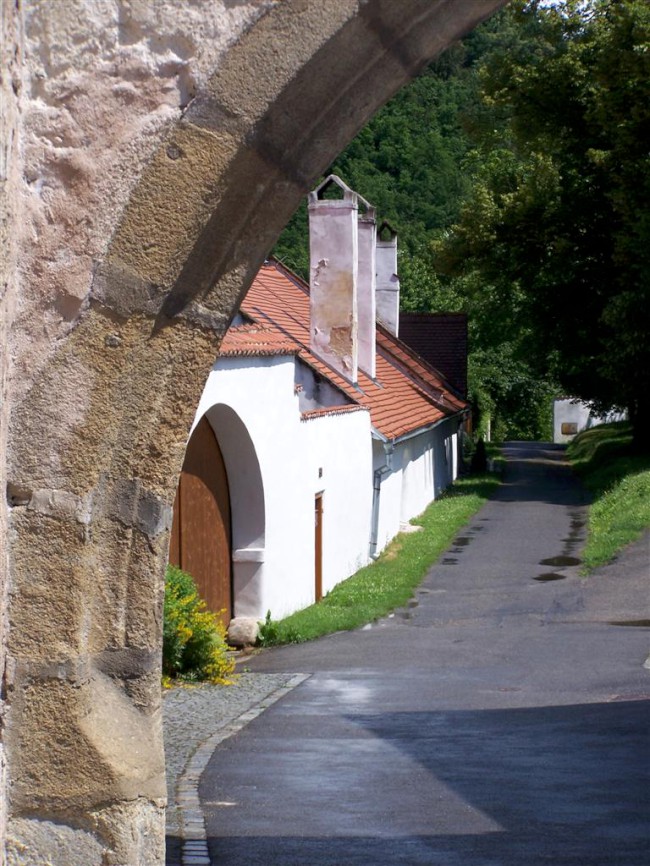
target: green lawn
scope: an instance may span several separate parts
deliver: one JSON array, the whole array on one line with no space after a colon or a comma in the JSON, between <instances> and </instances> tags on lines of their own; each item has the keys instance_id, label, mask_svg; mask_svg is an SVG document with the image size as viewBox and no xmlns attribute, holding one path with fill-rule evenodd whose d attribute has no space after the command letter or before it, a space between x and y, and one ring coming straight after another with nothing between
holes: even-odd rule
<instances>
[{"instance_id":1,"label":"green lawn","mask_svg":"<svg viewBox=\"0 0 650 866\"><path fill-rule=\"evenodd\" d=\"M624 422L594 427L576 437L567 449L567 454L574 468L594 498L589 512L588 539L583 555L584 567L588 571L611 560L621 548L640 537L644 529L650 526L650 455L634 453L632 449L632 435L630 425Z\"/></svg>"},{"instance_id":2,"label":"green lawn","mask_svg":"<svg viewBox=\"0 0 650 866\"><path fill-rule=\"evenodd\" d=\"M264 645L298 643L338 631L353 629L373 621L398 607L405 605L431 565L449 545L457 533L488 499L500 482L493 476L476 476L457 481L445 494L431 504L421 516L412 522L421 525L423 529L417 532L400 534L374 563L365 567L330 591L320 602L295 613L280 621L269 620L262 628L262 641Z\"/></svg>"}]
</instances>

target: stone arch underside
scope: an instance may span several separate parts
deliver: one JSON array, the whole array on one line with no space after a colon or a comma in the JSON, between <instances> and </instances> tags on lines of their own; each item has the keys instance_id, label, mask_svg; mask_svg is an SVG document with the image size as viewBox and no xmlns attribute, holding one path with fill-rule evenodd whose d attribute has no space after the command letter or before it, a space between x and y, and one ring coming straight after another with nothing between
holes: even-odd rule
<instances>
[{"instance_id":1,"label":"stone arch underside","mask_svg":"<svg viewBox=\"0 0 650 866\"><path fill-rule=\"evenodd\" d=\"M19 405L12 406L8 452L9 601L6 682L8 705L4 734L9 772L9 862L20 863L161 865L164 861L164 784L159 681L163 577L175 489L192 418L221 337L263 258L306 190L368 118L392 93L448 44L502 4L505 0L319 0L287 0L268 6L216 61L218 65L140 173L103 256L94 262L92 288L65 336L51 343L47 363L38 368ZM67 226L60 225L61 248L65 249Z\"/></svg>"}]
</instances>

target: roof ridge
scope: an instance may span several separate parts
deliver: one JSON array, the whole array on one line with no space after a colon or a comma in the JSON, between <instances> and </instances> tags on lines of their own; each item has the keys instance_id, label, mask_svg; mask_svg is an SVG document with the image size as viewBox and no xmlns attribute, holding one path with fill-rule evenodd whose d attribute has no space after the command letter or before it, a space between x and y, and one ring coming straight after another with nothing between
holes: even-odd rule
<instances>
[{"instance_id":1,"label":"roof ridge","mask_svg":"<svg viewBox=\"0 0 650 866\"><path fill-rule=\"evenodd\" d=\"M354 403L341 406L324 407L319 409L307 410L301 413L301 420L310 420L315 418L341 414L357 411L366 411L370 412L370 408L358 403Z\"/></svg>"},{"instance_id":2,"label":"roof ridge","mask_svg":"<svg viewBox=\"0 0 650 866\"><path fill-rule=\"evenodd\" d=\"M264 264L267 266L272 266L293 282L296 286L308 295L310 294L310 286L304 279L294 272L287 266L284 263L272 256Z\"/></svg>"}]
</instances>

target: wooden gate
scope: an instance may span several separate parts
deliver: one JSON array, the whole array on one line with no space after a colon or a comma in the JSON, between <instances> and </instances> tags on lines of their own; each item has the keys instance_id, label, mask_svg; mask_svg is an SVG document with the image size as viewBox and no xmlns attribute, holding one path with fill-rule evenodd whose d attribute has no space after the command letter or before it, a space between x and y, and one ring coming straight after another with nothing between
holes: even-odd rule
<instances>
[{"instance_id":1,"label":"wooden gate","mask_svg":"<svg viewBox=\"0 0 650 866\"><path fill-rule=\"evenodd\" d=\"M188 444L175 501L169 556L170 562L188 572L194 577L200 594L205 600L209 609L215 612L223 611L222 619L227 627L232 615L231 530L230 501L226 469L217 440L208 421L203 417L193 432Z\"/></svg>"}]
</instances>

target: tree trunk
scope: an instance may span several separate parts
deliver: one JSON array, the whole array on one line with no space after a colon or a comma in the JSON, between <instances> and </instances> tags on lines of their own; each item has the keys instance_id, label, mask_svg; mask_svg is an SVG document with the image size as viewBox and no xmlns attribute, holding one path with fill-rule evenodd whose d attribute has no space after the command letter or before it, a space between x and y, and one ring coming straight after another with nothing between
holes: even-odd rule
<instances>
[{"instance_id":1,"label":"tree trunk","mask_svg":"<svg viewBox=\"0 0 650 866\"><path fill-rule=\"evenodd\" d=\"M650 453L650 397L643 397L635 401L629 408L629 416L633 431L633 448L636 453Z\"/></svg>"}]
</instances>

